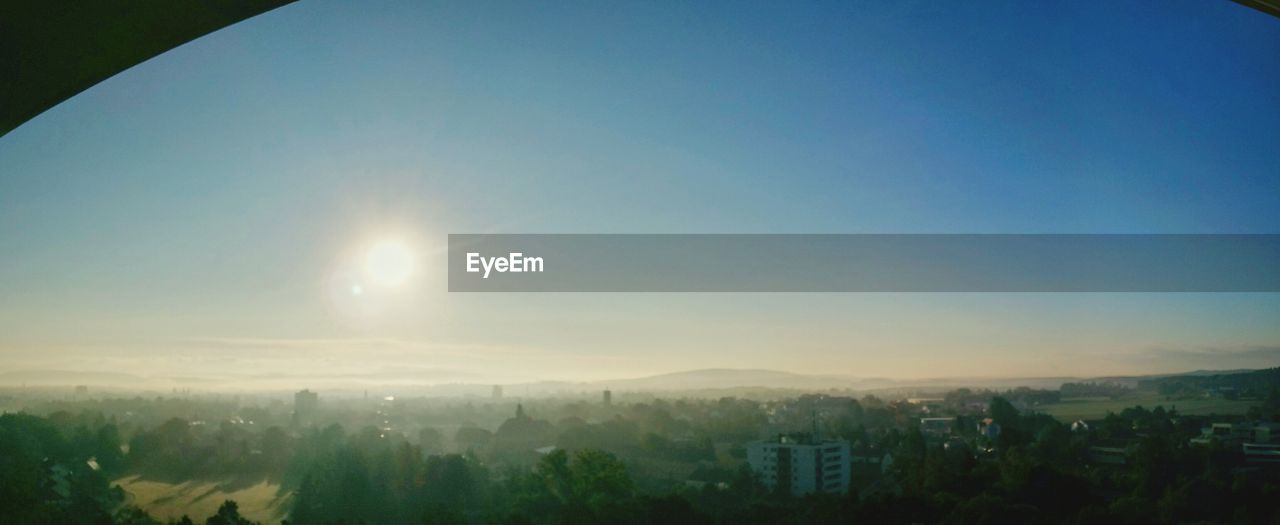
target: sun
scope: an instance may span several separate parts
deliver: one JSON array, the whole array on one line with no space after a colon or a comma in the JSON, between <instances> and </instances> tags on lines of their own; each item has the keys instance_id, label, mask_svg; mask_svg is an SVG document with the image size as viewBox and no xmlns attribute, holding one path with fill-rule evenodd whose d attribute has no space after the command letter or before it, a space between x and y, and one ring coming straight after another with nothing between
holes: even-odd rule
<instances>
[{"instance_id":1,"label":"sun","mask_svg":"<svg viewBox=\"0 0 1280 525\"><path fill-rule=\"evenodd\" d=\"M413 273L415 259L412 252L405 242L395 239L390 239L377 242L371 246L366 255L364 262L364 272L367 278L374 284L385 287L398 287L406 283Z\"/></svg>"}]
</instances>

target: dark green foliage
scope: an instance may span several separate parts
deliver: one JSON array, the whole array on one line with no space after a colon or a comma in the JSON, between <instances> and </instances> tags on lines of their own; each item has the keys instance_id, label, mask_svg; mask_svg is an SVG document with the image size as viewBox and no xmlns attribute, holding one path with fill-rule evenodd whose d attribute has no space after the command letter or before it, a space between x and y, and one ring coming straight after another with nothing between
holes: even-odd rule
<instances>
[{"instance_id":1,"label":"dark green foliage","mask_svg":"<svg viewBox=\"0 0 1280 525\"><path fill-rule=\"evenodd\" d=\"M554 426L520 411L493 432L465 425L454 444L466 454L432 454L447 446L439 430L422 430L415 445L397 433L371 426L348 433L339 425L286 430L275 425L193 424L184 419L153 418L150 426L122 426L92 413L53 412L47 417L0 415L0 523L105 523L155 525L159 523L138 508L125 505L106 480L137 473L176 481L238 472L255 481L273 475L292 493L289 524L574 524L719 523L727 524L942 523L1271 523L1280 518L1280 469L1245 464L1237 445L1188 443L1206 424L1227 419L1182 416L1174 409L1132 407L1076 430L1034 411L1034 392L1012 390L986 398L986 408L974 407L974 391L954 392L934 410L961 410L948 432L921 432L919 407L900 402L807 396L785 407L732 399L614 405L604 415L560 417ZM748 435L759 435L769 411L810 426L820 411L823 435L850 440L859 462L850 493L796 497L767 490L741 460ZM172 523L246 525L235 504L227 501L213 517ZM1097 447L1123 452L1124 463L1099 463L1091 456ZM976 424L989 416L1002 427L995 440L977 434ZM558 448L528 448L554 436ZM128 455L119 453L122 438L133 445ZM588 411L568 404L561 414ZM663 476L673 466L684 471Z\"/></svg>"},{"instance_id":2,"label":"dark green foliage","mask_svg":"<svg viewBox=\"0 0 1280 525\"><path fill-rule=\"evenodd\" d=\"M240 516L237 504L233 501L225 501L220 507L215 515L208 518L205 523L207 525L255 525L257 524Z\"/></svg>"},{"instance_id":3,"label":"dark green foliage","mask_svg":"<svg viewBox=\"0 0 1280 525\"><path fill-rule=\"evenodd\" d=\"M68 440L48 419L22 414L0 414L0 523L43 524L111 523L110 509L114 509L121 499L119 492L110 488L106 476L89 463L96 448L93 432L77 433L82 439Z\"/></svg>"},{"instance_id":4,"label":"dark green foliage","mask_svg":"<svg viewBox=\"0 0 1280 525\"><path fill-rule=\"evenodd\" d=\"M1153 389L1165 396L1199 396L1207 393L1214 393L1231 398L1243 397L1260 398L1280 385L1280 367L1240 373L1195 375L1182 375L1170 377L1143 380L1139 382L1139 389Z\"/></svg>"}]
</instances>

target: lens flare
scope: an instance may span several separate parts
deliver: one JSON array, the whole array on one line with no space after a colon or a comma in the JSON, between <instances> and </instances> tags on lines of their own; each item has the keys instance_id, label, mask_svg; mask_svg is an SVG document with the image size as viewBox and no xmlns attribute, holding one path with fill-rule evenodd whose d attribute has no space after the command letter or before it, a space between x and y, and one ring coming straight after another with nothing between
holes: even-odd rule
<instances>
[{"instance_id":1,"label":"lens flare","mask_svg":"<svg viewBox=\"0 0 1280 525\"><path fill-rule=\"evenodd\" d=\"M406 283L412 275L415 261L412 251L403 241L395 240L384 240L372 245L365 258L364 271L368 279L374 284L385 287L399 287Z\"/></svg>"}]
</instances>

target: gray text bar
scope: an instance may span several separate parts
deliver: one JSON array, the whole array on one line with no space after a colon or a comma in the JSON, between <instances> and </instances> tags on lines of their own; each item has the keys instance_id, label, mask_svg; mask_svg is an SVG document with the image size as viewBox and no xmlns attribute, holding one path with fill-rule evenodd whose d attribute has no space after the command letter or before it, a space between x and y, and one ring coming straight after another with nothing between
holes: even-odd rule
<instances>
[{"instance_id":1,"label":"gray text bar","mask_svg":"<svg viewBox=\"0 0 1280 525\"><path fill-rule=\"evenodd\" d=\"M450 234L448 258L449 289L453 292L1280 292L1280 235L1174 235L892 234L874 235L796 234Z\"/></svg>"}]
</instances>

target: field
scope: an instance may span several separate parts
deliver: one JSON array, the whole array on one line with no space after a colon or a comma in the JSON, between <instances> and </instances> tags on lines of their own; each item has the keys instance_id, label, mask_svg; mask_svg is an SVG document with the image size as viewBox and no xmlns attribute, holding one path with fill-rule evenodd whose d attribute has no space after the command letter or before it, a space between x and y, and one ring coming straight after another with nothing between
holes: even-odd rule
<instances>
[{"instance_id":1,"label":"field","mask_svg":"<svg viewBox=\"0 0 1280 525\"><path fill-rule=\"evenodd\" d=\"M130 476L114 482L128 493L127 501L145 510L155 518L162 520L175 519L185 514L197 523L214 514L222 503L229 499L237 502L241 515L253 520L265 523L278 522L286 516L288 495L278 495L279 485L261 481L251 484L240 484L212 481L190 481L176 484L142 479L138 476Z\"/></svg>"},{"instance_id":2,"label":"field","mask_svg":"<svg viewBox=\"0 0 1280 525\"><path fill-rule=\"evenodd\" d=\"M1110 412L1118 413L1126 408L1137 406L1152 409L1158 405L1169 409L1175 407L1180 414L1189 415L1209 415L1213 414L1228 415L1237 415L1246 413L1249 408L1259 403L1255 400L1231 400L1219 398L1201 398L1167 399L1156 394L1142 394L1115 400L1104 398L1075 398L1065 399L1061 402L1037 407L1037 411L1050 415L1062 421L1102 419Z\"/></svg>"}]
</instances>

